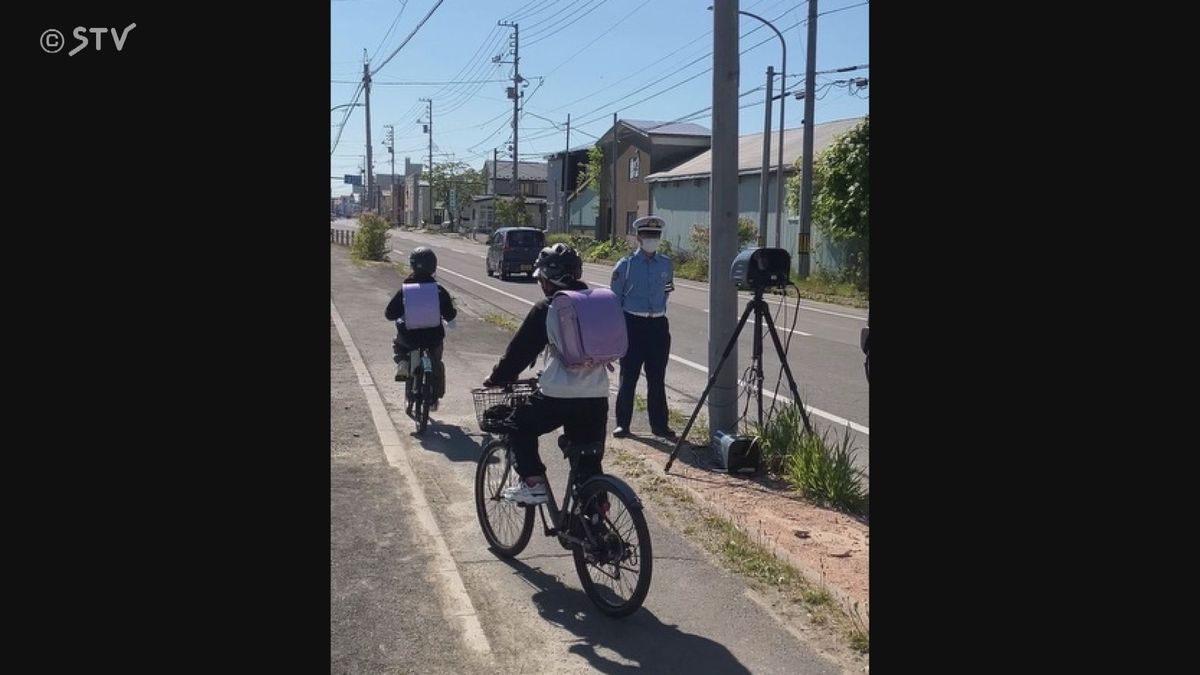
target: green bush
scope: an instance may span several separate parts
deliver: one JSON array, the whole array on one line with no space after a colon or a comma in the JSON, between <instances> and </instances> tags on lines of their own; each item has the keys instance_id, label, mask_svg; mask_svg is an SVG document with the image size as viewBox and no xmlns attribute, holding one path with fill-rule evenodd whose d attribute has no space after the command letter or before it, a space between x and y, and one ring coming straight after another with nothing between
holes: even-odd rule
<instances>
[{"instance_id":1,"label":"green bush","mask_svg":"<svg viewBox=\"0 0 1200 675\"><path fill-rule=\"evenodd\" d=\"M351 247L351 255L355 260L381 261L385 253L387 235L390 228L387 222L382 218L372 213L359 217L359 227Z\"/></svg>"},{"instance_id":2,"label":"green bush","mask_svg":"<svg viewBox=\"0 0 1200 675\"><path fill-rule=\"evenodd\" d=\"M819 435L805 431L798 406L793 404L779 411L761 427L756 426L754 435L761 450L764 464L768 471L782 475L794 489L814 502L861 515L869 515L869 490L863 486L863 472L853 464L858 449L852 446L848 426L841 441L831 443L827 430Z\"/></svg>"},{"instance_id":3,"label":"green bush","mask_svg":"<svg viewBox=\"0 0 1200 675\"><path fill-rule=\"evenodd\" d=\"M710 246L710 233L708 225L693 224L689 237L692 243L692 250L695 255L702 257L707 258Z\"/></svg>"},{"instance_id":4,"label":"green bush","mask_svg":"<svg viewBox=\"0 0 1200 675\"><path fill-rule=\"evenodd\" d=\"M737 234L738 236L739 250L749 244L756 244L758 237L758 228L753 220L746 218L741 218L737 220L738 228Z\"/></svg>"},{"instance_id":5,"label":"green bush","mask_svg":"<svg viewBox=\"0 0 1200 675\"><path fill-rule=\"evenodd\" d=\"M709 264L707 259L696 257L692 257L691 259L676 265L674 271L675 277L685 279L697 281L708 281L708 272Z\"/></svg>"},{"instance_id":6,"label":"green bush","mask_svg":"<svg viewBox=\"0 0 1200 675\"><path fill-rule=\"evenodd\" d=\"M606 241L595 242L585 250L580 251L582 257L589 262L614 262L626 256L629 251L627 244L623 241L614 242Z\"/></svg>"},{"instance_id":7,"label":"green bush","mask_svg":"<svg viewBox=\"0 0 1200 675\"><path fill-rule=\"evenodd\" d=\"M826 432L818 436L814 433L801 434L788 458L786 472L788 482L802 494L818 503L864 515L868 514L869 494L862 484L862 472L852 463L857 450L851 446L848 426L842 440L834 445L830 443Z\"/></svg>"},{"instance_id":8,"label":"green bush","mask_svg":"<svg viewBox=\"0 0 1200 675\"><path fill-rule=\"evenodd\" d=\"M575 249L582 256L588 249L596 244L595 240L590 237L583 235L560 233L554 233L546 235L546 246L552 246L557 243L563 243Z\"/></svg>"}]
</instances>

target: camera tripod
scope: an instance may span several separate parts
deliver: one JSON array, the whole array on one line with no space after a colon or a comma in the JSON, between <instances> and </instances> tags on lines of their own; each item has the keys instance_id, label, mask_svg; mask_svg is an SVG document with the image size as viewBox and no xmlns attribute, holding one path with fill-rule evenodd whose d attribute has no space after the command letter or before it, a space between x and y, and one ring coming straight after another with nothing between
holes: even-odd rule
<instances>
[{"instance_id":1,"label":"camera tripod","mask_svg":"<svg viewBox=\"0 0 1200 675\"><path fill-rule=\"evenodd\" d=\"M762 356L763 352L763 323L765 319L782 368L787 377L788 382L794 401L798 407L806 431L812 432L810 421L802 402L767 303L763 298L764 289L756 286L753 299L749 301L716 367L711 373L705 388L665 467L664 472L669 472L697 416L728 357L733 350L742 331L752 311L754 315L753 351L751 364L756 392L758 422L761 427L763 421L763 384L764 380Z\"/></svg>"}]
</instances>

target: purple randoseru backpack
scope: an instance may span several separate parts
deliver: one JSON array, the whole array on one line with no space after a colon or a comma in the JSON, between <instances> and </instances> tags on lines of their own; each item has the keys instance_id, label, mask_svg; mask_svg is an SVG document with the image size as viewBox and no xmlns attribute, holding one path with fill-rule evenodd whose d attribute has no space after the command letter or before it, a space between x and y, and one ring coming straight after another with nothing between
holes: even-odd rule
<instances>
[{"instance_id":1,"label":"purple randoseru backpack","mask_svg":"<svg viewBox=\"0 0 1200 675\"><path fill-rule=\"evenodd\" d=\"M618 360L625 355L628 345L624 315L618 298L610 289L593 289L586 291L559 291L551 302L558 315L558 326L562 344L559 351L565 366L569 368L603 366Z\"/></svg>"},{"instance_id":2,"label":"purple randoseru backpack","mask_svg":"<svg viewBox=\"0 0 1200 675\"><path fill-rule=\"evenodd\" d=\"M432 328L440 325L441 320L438 287L437 283L403 283L404 319L405 326L410 330Z\"/></svg>"}]
</instances>

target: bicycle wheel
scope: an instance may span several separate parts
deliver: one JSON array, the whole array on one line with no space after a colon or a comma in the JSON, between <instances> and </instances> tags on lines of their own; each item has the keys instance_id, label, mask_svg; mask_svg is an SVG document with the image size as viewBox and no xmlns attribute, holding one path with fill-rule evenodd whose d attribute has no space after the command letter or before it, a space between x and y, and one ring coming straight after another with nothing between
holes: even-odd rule
<instances>
[{"instance_id":1,"label":"bicycle wheel","mask_svg":"<svg viewBox=\"0 0 1200 675\"><path fill-rule=\"evenodd\" d=\"M428 424L430 408L433 400L433 384L432 382L434 375L431 371L427 373L423 366L420 370L420 378L417 386L418 410L418 414L417 418L418 424L417 432L419 434L424 432Z\"/></svg>"},{"instance_id":2,"label":"bicycle wheel","mask_svg":"<svg viewBox=\"0 0 1200 675\"><path fill-rule=\"evenodd\" d=\"M517 555L528 545L534 526L534 507L525 507L503 499L500 491L516 482L517 476L514 456L505 440L497 439L487 444L483 450L477 466L475 482L475 500L478 518L485 537L491 549L499 556L509 558Z\"/></svg>"},{"instance_id":3,"label":"bicycle wheel","mask_svg":"<svg viewBox=\"0 0 1200 675\"><path fill-rule=\"evenodd\" d=\"M579 507L583 515L577 526L587 542L582 546L573 546L575 566L585 592L602 613L615 617L624 617L634 612L642 605L649 589L652 573L652 547L648 528L639 500L625 497L634 493L615 479L604 474L587 480L579 491Z\"/></svg>"}]
</instances>

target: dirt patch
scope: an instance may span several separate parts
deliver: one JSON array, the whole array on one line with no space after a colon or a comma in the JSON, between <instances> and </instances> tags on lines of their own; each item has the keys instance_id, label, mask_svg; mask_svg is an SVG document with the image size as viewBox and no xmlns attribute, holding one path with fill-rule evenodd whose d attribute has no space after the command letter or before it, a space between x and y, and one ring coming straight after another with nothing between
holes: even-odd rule
<instances>
[{"instance_id":1,"label":"dirt patch","mask_svg":"<svg viewBox=\"0 0 1200 675\"><path fill-rule=\"evenodd\" d=\"M686 446L668 474L662 473L670 452L634 440L610 439L608 443L641 460L654 478L673 488L685 491L793 566L810 582L829 593L842 607L869 628L869 526L852 516L816 506L788 493L787 487L780 482L767 480L754 481L704 469L685 462Z\"/></svg>"}]
</instances>

